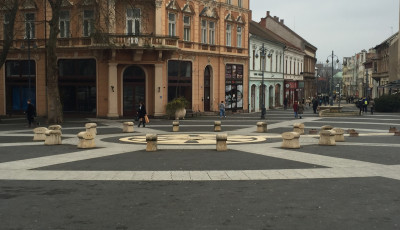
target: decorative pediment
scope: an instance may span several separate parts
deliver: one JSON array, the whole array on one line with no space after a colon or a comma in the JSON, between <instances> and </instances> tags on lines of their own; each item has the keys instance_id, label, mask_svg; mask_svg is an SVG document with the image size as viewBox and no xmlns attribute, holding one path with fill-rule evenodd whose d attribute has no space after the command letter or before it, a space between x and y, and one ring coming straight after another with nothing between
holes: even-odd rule
<instances>
[{"instance_id":1,"label":"decorative pediment","mask_svg":"<svg viewBox=\"0 0 400 230\"><path fill-rule=\"evenodd\" d=\"M69 0L63 0L61 6L62 7L72 7L73 6L73 2L72 4Z\"/></svg>"},{"instance_id":2,"label":"decorative pediment","mask_svg":"<svg viewBox=\"0 0 400 230\"><path fill-rule=\"evenodd\" d=\"M36 3L32 0L25 0L21 5L20 9L25 10L31 10L35 9L36 11L37 7Z\"/></svg>"},{"instance_id":3,"label":"decorative pediment","mask_svg":"<svg viewBox=\"0 0 400 230\"><path fill-rule=\"evenodd\" d=\"M186 3L183 7L182 12L188 14L194 14L194 10L192 6L190 4Z\"/></svg>"},{"instance_id":4,"label":"decorative pediment","mask_svg":"<svg viewBox=\"0 0 400 230\"><path fill-rule=\"evenodd\" d=\"M234 18L231 13L228 13L226 17L225 18L226 22L227 21L233 22L234 20Z\"/></svg>"},{"instance_id":5,"label":"decorative pediment","mask_svg":"<svg viewBox=\"0 0 400 230\"><path fill-rule=\"evenodd\" d=\"M242 16L238 16L238 18L236 20L237 23L244 24L245 22L243 20Z\"/></svg>"},{"instance_id":6,"label":"decorative pediment","mask_svg":"<svg viewBox=\"0 0 400 230\"><path fill-rule=\"evenodd\" d=\"M176 11L180 11L180 7L178 3L176 2L178 1L172 0L166 5L166 9L169 10Z\"/></svg>"},{"instance_id":7,"label":"decorative pediment","mask_svg":"<svg viewBox=\"0 0 400 230\"><path fill-rule=\"evenodd\" d=\"M216 11L214 10L212 10L208 7L204 7L204 8L200 14L200 16L205 17L213 18L217 19L218 17L218 15Z\"/></svg>"}]
</instances>

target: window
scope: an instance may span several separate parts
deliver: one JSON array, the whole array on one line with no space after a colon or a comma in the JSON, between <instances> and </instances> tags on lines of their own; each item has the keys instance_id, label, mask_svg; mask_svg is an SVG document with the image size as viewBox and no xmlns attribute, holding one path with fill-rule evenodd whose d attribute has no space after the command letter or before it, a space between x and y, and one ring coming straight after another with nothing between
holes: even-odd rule
<instances>
[{"instance_id":1,"label":"window","mask_svg":"<svg viewBox=\"0 0 400 230\"><path fill-rule=\"evenodd\" d=\"M232 44L231 45L232 36L231 38L232 30L232 26L229 24L227 24L226 31L226 46L231 46Z\"/></svg>"},{"instance_id":2,"label":"window","mask_svg":"<svg viewBox=\"0 0 400 230\"><path fill-rule=\"evenodd\" d=\"M211 22L210 20L209 25L209 44L211 45L215 45L215 22Z\"/></svg>"},{"instance_id":3,"label":"window","mask_svg":"<svg viewBox=\"0 0 400 230\"><path fill-rule=\"evenodd\" d=\"M227 5L228 4L232 4L232 0L226 0Z\"/></svg>"},{"instance_id":4,"label":"window","mask_svg":"<svg viewBox=\"0 0 400 230\"><path fill-rule=\"evenodd\" d=\"M207 22L206 20L202 20L201 23L201 41L203 44L207 44Z\"/></svg>"},{"instance_id":5,"label":"window","mask_svg":"<svg viewBox=\"0 0 400 230\"><path fill-rule=\"evenodd\" d=\"M132 34L139 35L140 33L141 15L141 13L140 9L136 8L132 8L134 9L127 9L127 20L126 24L127 28L126 30L128 35L134 35Z\"/></svg>"},{"instance_id":6,"label":"window","mask_svg":"<svg viewBox=\"0 0 400 230\"><path fill-rule=\"evenodd\" d=\"M6 40L8 38L10 39L11 38L9 33L10 29L10 24L9 26L10 20L10 15L9 13L5 13L4 16L3 29L4 27L3 31L4 33L3 40Z\"/></svg>"},{"instance_id":7,"label":"window","mask_svg":"<svg viewBox=\"0 0 400 230\"><path fill-rule=\"evenodd\" d=\"M84 10L83 21L83 35L84 37L88 37L93 33L94 29L94 11L92 10Z\"/></svg>"},{"instance_id":8,"label":"window","mask_svg":"<svg viewBox=\"0 0 400 230\"><path fill-rule=\"evenodd\" d=\"M190 37L191 25L191 18L188 16L184 16L184 39L182 40L186 41L190 41Z\"/></svg>"},{"instance_id":9,"label":"window","mask_svg":"<svg viewBox=\"0 0 400 230\"><path fill-rule=\"evenodd\" d=\"M59 29L60 27L60 37L62 38L66 38L70 37L70 16L69 11L61 11L60 14Z\"/></svg>"},{"instance_id":10,"label":"window","mask_svg":"<svg viewBox=\"0 0 400 230\"><path fill-rule=\"evenodd\" d=\"M30 39L35 38L35 26L34 22L35 18L35 14L33 13L26 13L25 16L25 38L26 38Z\"/></svg>"},{"instance_id":11,"label":"window","mask_svg":"<svg viewBox=\"0 0 400 230\"><path fill-rule=\"evenodd\" d=\"M242 0L238 0L238 7L242 8Z\"/></svg>"},{"instance_id":12,"label":"window","mask_svg":"<svg viewBox=\"0 0 400 230\"><path fill-rule=\"evenodd\" d=\"M237 29L237 47L242 47L242 30L241 30L242 28L238 26Z\"/></svg>"},{"instance_id":13,"label":"window","mask_svg":"<svg viewBox=\"0 0 400 230\"><path fill-rule=\"evenodd\" d=\"M176 15L172 13L170 13L168 14L169 22L169 36L176 36Z\"/></svg>"}]
</instances>

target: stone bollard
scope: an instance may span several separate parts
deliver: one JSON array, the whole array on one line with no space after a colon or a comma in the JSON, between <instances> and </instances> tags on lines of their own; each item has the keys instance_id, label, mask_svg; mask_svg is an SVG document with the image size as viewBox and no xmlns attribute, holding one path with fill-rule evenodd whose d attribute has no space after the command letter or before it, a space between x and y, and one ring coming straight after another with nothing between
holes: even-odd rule
<instances>
[{"instance_id":1,"label":"stone bollard","mask_svg":"<svg viewBox=\"0 0 400 230\"><path fill-rule=\"evenodd\" d=\"M257 122L257 133L267 133L267 123L265 122Z\"/></svg>"},{"instance_id":2,"label":"stone bollard","mask_svg":"<svg viewBox=\"0 0 400 230\"><path fill-rule=\"evenodd\" d=\"M359 135L358 131L357 133L356 130L352 129L348 129L347 132L348 132L350 137L358 137Z\"/></svg>"},{"instance_id":3,"label":"stone bollard","mask_svg":"<svg viewBox=\"0 0 400 230\"><path fill-rule=\"evenodd\" d=\"M331 129L335 132L335 141L338 142L345 142L344 134L344 130L339 128L333 128L335 129Z\"/></svg>"},{"instance_id":4,"label":"stone bollard","mask_svg":"<svg viewBox=\"0 0 400 230\"><path fill-rule=\"evenodd\" d=\"M157 134L146 134L146 140L147 144L146 149L147 152L152 152L157 151Z\"/></svg>"},{"instance_id":5,"label":"stone bollard","mask_svg":"<svg viewBox=\"0 0 400 230\"><path fill-rule=\"evenodd\" d=\"M393 133L397 132L397 128L395 127L390 127L389 129L389 133Z\"/></svg>"},{"instance_id":6,"label":"stone bollard","mask_svg":"<svg viewBox=\"0 0 400 230\"><path fill-rule=\"evenodd\" d=\"M48 130L60 130L61 132L62 127L59 125L52 125L48 127Z\"/></svg>"},{"instance_id":7,"label":"stone bollard","mask_svg":"<svg viewBox=\"0 0 400 230\"><path fill-rule=\"evenodd\" d=\"M321 130L332 130L333 128L333 126L327 125L323 126L322 125Z\"/></svg>"},{"instance_id":8,"label":"stone bollard","mask_svg":"<svg viewBox=\"0 0 400 230\"><path fill-rule=\"evenodd\" d=\"M313 129L309 130L309 132L310 135L314 135L318 134L318 130L316 129Z\"/></svg>"},{"instance_id":9,"label":"stone bollard","mask_svg":"<svg viewBox=\"0 0 400 230\"><path fill-rule=\"evenodd\" d=\"M225 133L220 133L222 134L217 134L216 137L216 150L219 151L226 151L228 150L227 145L227 136L229 136Z\"/></svg>"},{"instance_id":10,"label":"stone bollard","mask_svg":"<svg viewBox=\"0 0 400 230\"><path fill-rule=\"evenodd\" d=\"M400 132L398 131L396 132L395 132L394 136L400 136Z\"/></svg>"},{"instance_id":11,"label":"stone bollard","mask_svg":"<svg viewBox=\"0 0 400 230\"><path fill-rule=\"evenodd\" d=\"M34 134L33 141L45 141L46 137L46 135L45 134L48 129L45 127L38 127L33 130Z\"/></svg>"},{"instance_id":12,"label":"stone bollard","mask_svg":"<svg viewBox=\"0 0 400 230\"><path fill-rule=\"evenodd\" d=\"M304 130L305 126L304 123L296 123L293 125L294 129L293 132L296 132L300 134L301 135L303 135L305 133Z\"/></svg>"},{"instance_id":13,"label":"stone bollard","mask_svg":"<svg viewBox=\"0 0 400 230\"><path fill-rule=\"evenodd\" d=\"M46 138L44 144L47 145L60 145L62 144L61 137L61 130L48 130L45 132Z\"/></svg>"},{"instance_id":14,"label":"stone bollard","mask_svg":"<svg viewBox=\"0 0 400 230\"><path fill-rule=\"evenodd\" d=\"M221 121L215 121L214 124L214 132L220 132L222 130L221 127Z\"/></svg>"},{"instance_id":15,"label":"stone bollard","mask_svg":"<svg viewBox=\"0 0 400 230\"><path fill-rule=\"evenodd\" d=\"M123 133L133 133L134 131L134 122L123 122Z\"/></svg>"},{"instance_id":16,"label":"stone bollard","mask_svg":"<svg viewBox=\"0 0 400 230\"><path fill-rule=\"evenodd\" d=\"M175 120L177 121L173 121L173 132L179 132L179 120Z\"/></svg>"},{"instance_id":17,"label":"stone bollard","mask_svg":"<svg viewBox=\"0 0 400 230\"><path fill-rule=\"evenodd\" d=\"M95 148L95 143L94 139L95 137L91 132L87 132L87 131L85 132L81 132L77 135L79 139L79 141L77 147L83 149Z\"/></svg>"},{"instance_id":18,"label":"stone bollard","mask_svg":"<svg viewBox=\"0 0 400 230\"><path fill-rule=\"evenodd\" d=\"M86 132L92 133L91 134L94 136L92 137L96 137L97 133L97 124L95 123L87 123L85 124Z\"/></svg>"},{"instance_id":19,"label":"stone bollard","mask_svg":"<svg viewBox=\"0 0 400 230\"><path fill-rule=\"evenodd\" d=\"M297 132L286 132L282 134L282 137L283 141L281 147L281 148L290 149L298 149L300 148L299 137L300 139L300 134Z\"/></svg>"},{"instance_id":20,"label":"stone bollard","mask_svg":"<svg viewBox=\"0 0 400 230\"><path fill-rule=\"evenodd\" d=\"M328 146L334 146L336 145L335 138L335 132L331 130L324 130L320 132L320 134L319 145Z\"/></svg>"}]
</instances>

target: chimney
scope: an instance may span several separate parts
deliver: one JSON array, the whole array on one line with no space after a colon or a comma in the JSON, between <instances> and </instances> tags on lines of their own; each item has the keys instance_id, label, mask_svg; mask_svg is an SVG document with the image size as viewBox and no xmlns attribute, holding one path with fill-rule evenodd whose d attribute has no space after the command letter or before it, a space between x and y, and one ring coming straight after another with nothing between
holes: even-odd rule
<instances>
[{"instance_id":1,"label":"chimney","mask_svg":"<svg viewBox=\"0 0 400 230\"><path fill-rule=\"evenodd\" d=\"M282 24L284 24L284 19L281 19L280 22Z\"/></svg>"},{"instance_id":2,"label":"chimney","mask_svg":"<svg viewBox=\"0 0 400 230\"><path fill-rule=\"evenodd\" d=\"M267 17L271 16L270 15L270 11L267 11L266 14Z\"/></svg>"},{"instance_id":3,"label":"chimney","mask_svg":"<svg viewBox=\"0 0 400 230\"><path fill-rule=\"evenodd\" d=\"M279 22L279 17L275 16L274 15L274 19L278 22Z\"/></svg>"}]
</instances>

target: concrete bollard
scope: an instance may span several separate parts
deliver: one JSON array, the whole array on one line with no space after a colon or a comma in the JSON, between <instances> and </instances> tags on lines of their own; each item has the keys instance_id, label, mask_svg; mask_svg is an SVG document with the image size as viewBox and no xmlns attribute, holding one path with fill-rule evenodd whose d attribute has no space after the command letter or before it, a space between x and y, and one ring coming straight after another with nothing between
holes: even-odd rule
<instances>
[{"instance_id":1,"label":"concrete bollard","mask_svg":"<svg viewBox=\"0 0 400 230\"><path fill-rule=\"evenodd\" d=\"M394 133L398 131L396 127L390 127L389 129L389 133Z\"/></svg>"},{"instance_id":2,"label":"concrete bollard","mask_svg":"<svg viewBox=\"0 0 400 230\"><path fill-rule=\"evenodd\" d=\"M257 122L257 133L267 133L267 123L265 122Z\"/></svg>"},{"instance_id":3,"label":"concrete bollard","mask_svg":"<svg viewBox=\"0 0 400 230\"><path fill-rule=\"evenodd\" d=\"M344 130L339 128L335 128L331 130L335 132L335 141L338 142L345 142L344 134Z\"/></svg>"},{"instance_id":4,"label":"concrete bollard","mask_svg":"<svg viewBox=\"0 0 400 230\"><path fill-rule=\"evenodd\" d=\"M293 125L294 129L293 132L296 132L300 134L301 135L303 135L305 133L304 130L305 126L304 123L296 123Z\"/></svg>"},{"instance_id":5,"label":"concrete bollard","mask_svg":"<svg viewBox=\"0 0 400 230\"><path fill-rule=\"evenodd\" d=\"M85 124L86 132L92 133L91 134L94 136L92 137L96 137L97 133L97 124L95 123L87 123Z\"/></svg>"},{"instance_id":6,"label":"concrete bollard","mask_svg":"<svg viewBox=\"0 0 400 230\"><path fill-rule=\"evenodd\" d=\"M215 121L214 124L214 132L220 132L222 130L221 127L221 121Z\"/></svg>"},{"instance_id":7,"label":"concrete bollard","mask_svg":"<svg viewBox=\"0 0 400 230\"><path fill-rule=\"evenodd\" d=\"M225 133L220 133L222 134L217 134L216 137L216 150L219 151L226 151L228 150L227 145L227 136L229 136Z\"/></svg>"},{"instance_id":8,"label":"concrete bollard","mask_svg":"<svg viewBox=\"0 0 400 230\"><path fill-rule=\"evenodd\" d=\"M177 121L173 121L173 132L179 132L179 120L175 120Z\"/></svg>"},{"instance_id":9,"label":"concrete bollard","mask_svg":"<svg viewBox=\"0 0 400 230\"><path fill-rule=\"evenodd\" d=\"M157 151L157 134L146 134L146 140L147 144L146 149L147 152L152 152Z\"/></svg>"},{"instance_id":10,"label":"concrete bollard","mask_svg":"<svg viewBox=\"0 0 400 230\"><path fill-rule=\"evenodd\" d=\"M91 132L87 132L81 132L77 135L79 139L79 141L77 147L80 148L84 149L95 148L95 137Z\"/></svg>"},{"instance_id":11,"label":"concrete bollard","mask_svg":"<svg viewBox=\"0 0 400 230\"><path fill-rule=\"evenodd\" d=\"M281 148L288 149L298 149L300 148L299 137L300 139L300 134L297 132L286 132L282 134L282 137L283 141L281 147Z\"/></svg>"},{"instance_id":12,"label":"concrete bollard","mask_svg":"<svg viewBox=\"0 0 400 230\"><path fill-rule=\"evenodd\" d=\"M34 134L33 141L45 141L46 137L46 135L45 134L48 129L45 127L38 127L33 130Z\"/></svg>"},{"instance_id":13,"label":"concrete bollard","mask_svg":"<svg viewBox=\"0 0 400 230\"><path fill-rule=\"evenodd\" d=\"M134 122L123 122L123 133L133 133L134 131Z\"/></svg>"},{"instance_id":14,"label":"concrete bollard","mask_svg":"<svg viewBox=\"0 0 400 230\"><path fill-rule=\"evenodd\" d=\"M48 130L45 132L46 138L44 144L47 145L60 145L62 144L61 137L61 130Z\"/></svg>"},{"instance_id":15,"label":"concrete bollard","mask_svg":"<svg viewBox=\"0 0 400 230\"><path fill-rule=\"evenodd\" d=\"M309 130L309 132L310 135L314 135L318 134L318 130L316 129L313 129Z\"/></svg>"},{"instance_id":16,"label":"concrete bollard","mask_svg":"<svg viewBox=\"0 0 400 230\"><path fill-rule=\"evenodd\" d=\"M335 138L335 132L331 130L324 130L320 132L320 134L319 145L326 146L334 146L336 145Z\"/></svg>"},{"instance_id":17,"label":"concrete bollard","mask_svg":"<svg viewBox=\"0 0 400 230\"><path fill-rule=\"evenodd\" d=\"M333 126L327 125L323 126L322 125L321 130L332 130L333 128Z\"/></svg>"},{"instance_id":18,"label":"concrete bollard","mask_svg":"<svg viewBox=\"0 0 400 230\"><path fill-rule=\"evenodd\" d=\"M394 136L400 136L400 132L398 131L396 132L395 132Z\"/></svg>"},{"instance_id":19,"label":"concrete bollard","mask_svg":"<svg viewBox=\"0 0 400 230\"><path fill-rule=\"evenodd\" d=\"M357 133L356 130L352 129L350 129L346 132L348 132L350 137L358 137L359 135L358 131Z\"/></svg>"}]
</instances>

